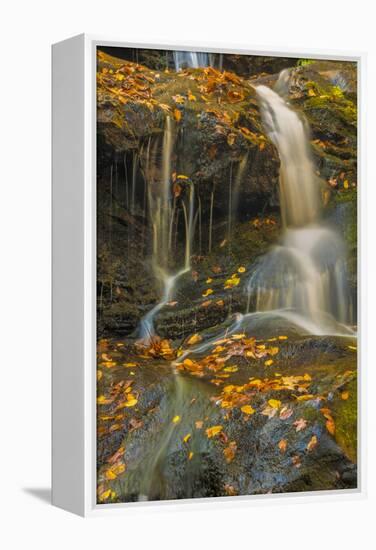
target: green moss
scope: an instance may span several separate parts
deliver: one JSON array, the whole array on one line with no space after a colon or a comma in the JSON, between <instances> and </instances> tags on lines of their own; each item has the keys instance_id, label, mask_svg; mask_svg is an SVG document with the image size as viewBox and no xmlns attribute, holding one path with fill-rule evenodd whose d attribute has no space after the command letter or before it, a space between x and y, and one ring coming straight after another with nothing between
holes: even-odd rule
<instances>
[{"instance_id":1,"label":"green moss","mask_svg":"<svg viewBox=\"0 0 376 550\"><path fill-rule=\"evenodd\" d=\"M316 60L308 59L299 59L297 62L297 66L305 66L313 64L315 61Z\"/></svg>"},{"instance_id":2,"label":"green moss","mask_svg":"<svg viewBox=\"0 0 376 550\"><path fill-rule=\"evenodd\" d=\"M335 438L350 460L356 463L357 455L357 380L355 378L342 389L350 394L347 400L343 400L340 392L335 398L333 406L333 411L336 427Z\"/></svg>"}]
</instances>

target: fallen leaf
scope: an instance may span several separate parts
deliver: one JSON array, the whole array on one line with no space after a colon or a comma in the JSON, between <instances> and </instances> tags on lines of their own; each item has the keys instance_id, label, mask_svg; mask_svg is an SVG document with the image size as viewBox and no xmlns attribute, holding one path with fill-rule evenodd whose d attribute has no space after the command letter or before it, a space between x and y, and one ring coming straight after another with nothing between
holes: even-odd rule
<instances>
[{"instance_id":1,"label":"fallen leaf","mask_svg":"<svg viewBox=\"0 0 376 550\"><path fill-rule=\"evenodd\" d=\"M224 487L225 491L228 496L236 496L237 494L237 493L235 489L232 485L228 484L227 483Z\"/></svg>"},{"instance_id":2,"label":"fallen leaf","mask_svg":"<svg viewBox=\"0 0 376 550\"><path fill-rule=\"evenodd\" d=\"M278 338L280 340L284 340L288 339L288 336L283 335L279 335Z\"/></svg>"},{"instance_id":3,"label":"fallen leaf","mask_svg":"<svg viewBox=\"0 0 376 550\"><path fill-rule=\"evenodd\" d=\"M285 453L287 448L287 440L285 439L281 439L278 444L278 446L279 450L283 453Z\"/></svg>"},{"instance_id":4,"label":"fallen leaf","mask_svg":"<svg viewBox=\"0 0 376 550\"><path fill-rule=\"evenodd\" d=\"M300 468L301 466L301 461L299 456L297 455L296 455L292 457L292 463L296 468Z\"/></svg>"},{"instance_id":5,"label":"fallen leaf","mask_svg":"<svg viewBox=\"0 0 376 550\"><path fill-rule=\"evenodd\" d=\"M228 446L224 448L223 453L225 457L227 463L228 463L232 462L235 456L237 448L237 445L235 441L231 441Z\"/></svg>"},{"instance_id":6,"label":"fallen leaf","mask_svg":"<svg viewBox=\"0 0 376 550\"><path fill-rule=\"evenodd\" d=\"M279 418L283 420L285 420L291 417L293 413L293 409L285 406L280 410Z\"/></svg>"},{"instance_id":7,"label":"fallen leaf","mask_svg":"<svg viewBox=\"0 0 376 550\"><path fill-rule=\"evenodd\" d=\"M181 120L182 114L180 110L176 108L175 107L173 114L174 112L174 117L177 122L179 122Z\"/></svg>"},{"instance_id":8,"label":"fallen leaf","mask_svg":"<svg viewBox=\"0 0 376 550\"><path fill-rule=\"evenodd\" d=\"M281 400L271 399L268 401L269 406L276 409L280 408L281 404Z\"/></svg>"},{"instance_id":9,"label":"fallen leaf","mask_svg":"<svg viewBox=\"0 0 376 550\"><path fill-rule=\"evenodd\" d=\"M298 432L306 428L307 424L307 422L305 419L301 418L297 420L292 424L295 426L296 430L296 432Z\"/></svg>"},{"instance_id":10,"label":"fallen leaf","mask_svg":"<svg viewBox=\"0 0 376 550\"><path fill-rule=\"evenodd\" d=\"M213 426L209 428L206 429L206 434L208 438L210 438L214 437L219 434L222 430L223 429L221 425L216 425L218 426Z\"/></svg>"},{"instance_id":11,"label":"fallen leaf","mask_svg":"<svg viewBox=\"0 0 376 550\"><path fill-rule=\"evenodd\" d=\"M233 366L229 366L224 368L223 371L225 372L229 372L231 373L236 372L238 371L238 367L235 365Z\"/></svg>"},{"instance_id":12,"label":"fallen leaf","mask_svg":"<svg viewBox=\"0 0 376 550\"><path fill-rule=\"evenodd\" d=\"M203 425L203 421L201 420L199 420L195 422L195 425L196 429L202 429Z\"/></svg>"},{"instance_id":13,"label":"fallen leaf","mask_svg":"<svg viewBox=\"0 0 376 550\"><path fill-rule=\"evenodd\" d=\"M110 404L114 401L113 400L112 398L107 398L103 395L102 395L97 398L97 404L99 405L103 405Z\"/></svg>"},{"instance_id":14,"label":"fallen leaf","mask_svg":"<svg viewBox=\"0 0 376 550\"><path fill-rule=\"evenodd\" d=\"M326 427L328 431L331 435L334 435L335 433L335 423L333 419L331 418L326 421Z\"/></svg>"},{"instance_id":15,"label":"fallen leaf","mask_svg":"<svg viewBox=\"0 0 376 550\"><path fill-rule=\"evenodd\" d=\"M179 415L177 415L173 417L172 422L172 423L176 423L175 424L179 422L180 422L181 418Z\"/></svg>"},{"instance_id":16,"label":"fallen leaf","mask_svg":"<svg viewBox=\"0 0 376 550\"><path fill-rule=\"evenodd\" d=\"M197 333L196 333L189 338L187 342L188 345L192 345L197 343L201 341L202 339L202 337Z\"/></svg>"},{"instance_id":17,"label":"fallen leaf","mask_svg":"<svg viewBox=\"0 0 376 550\"><path fill-rule=\"evenodd\" d=\"M268 416L269 419L273 418L277 413L277 409L270 406L268 406L264 408L261 413L263 415Z\"/></svg>"},{"instance_id":18,"label":"fallen leaf","mask_svg":"<svg viewBox=\"0 0 376 550\"><path fill-rule=\"evenodd\" d=\"M191 437L191 434L189 433L183 437L183 442L186 443L188 442Z\"/></svg>"},{"instance_id":19,"label":"fallen leaf","mask_svg":"<svg viewBox=\"0 0 376 550\"><path fill-rule=\"evenodd\" d=\"M213 290L209 288L210 289L208 289L203 293L202 294L203 297L206 297L213 293Z\"/></svg>"},{"instance_id":20,"label":"fallen leaf","mask_svg":"<svg viewBox=\"0 0 376 550\"><path fill-rule=\"evenodd\" d=\"M236 138L236 134L232 133L229 133L227 137L227 141L228 145L232 146L234 143Z\"/></svg>"},{"instance_id":21,"label":"fallen leaf","mask_svg":"<svg viewBox=\"0 0 376 550\"><path fill-rule=\"evenodd\" d=\"M247 269L243 266L241 266L238 268L238 272L240 273L244 273L246 270Z\"/></svg>"},{"instance_id":22,"label":"fallen leaf","mask_svg":"<svg viewBox=\"0 0 376 550\"><path fill-rule=\"evenodd\" d=\"M318 440L317 436L315 435L313 435L310 440L307 446L307 450L310 452L311 451L317 446Z\"/></svg>"},{"instance_id":23,"label":"fallen leaf","mask_svg":"<svg viewBox=\"0 0 376 550\"><path fill-rule=\"evenodd\" d=\"M190 453L189 451L188 460L191 460L194 455L195 454L191 451Z\"/></svg>"},{"instance_id":24,"label":"fallen leaf","mask_svg":"<svg viewBox=\"0 0 376 550\"><path fill-rule=\"evenodd\" d=\"M347 391L343 391L341 394L341 399L343 400L347 400L349 397L349 392Z\"/></svg>"},{"instance_id":25,"label":"fallen leaf","mask_svg":"<svg viewBox=\"0 0 376 550\"><path fill-rule=\"evenodd\" d=\"M245 414L247 415L251 415L255 413L256 412L254 408L250 405L245 405L241 407L241 411Z\"/></svg>"},{"instance_id":26,"label":"fallen leaf","mask_svg":"<svg viewBox=\"0 0 376 550\"><path fill-rule=\"evenodd\" d=\"M271 359L270 359L264 362L265 367L266 366L269 366L273 364L274 361Z\"/></svg>"}]
</instances>

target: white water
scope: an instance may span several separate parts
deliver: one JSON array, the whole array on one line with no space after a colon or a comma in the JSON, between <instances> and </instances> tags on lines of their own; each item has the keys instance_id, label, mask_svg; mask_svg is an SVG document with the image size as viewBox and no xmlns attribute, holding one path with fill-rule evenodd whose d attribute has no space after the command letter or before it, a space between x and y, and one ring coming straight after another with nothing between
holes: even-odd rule
<instances>
[{"instance_id":1,"label":"white water","mask_svg":"<svg viewBox=\"0 0 376 550\"><path fill-rule=\"evenodd\" d=\"M303 122L278 94L264 86L258 86L257 91L264 127L279 152L280 160L280 197L281 213L284 230L281 243L260 259L258 265L249 278L248 287L248 309L267 312L286 310L296 312L300 320L305 318L304 329L315 334L348 333L342 326L351 322L351 309L348 298L345 255L345 247L340 235L332 229L325 226L321 218L320 183L315 174L309 150L309 143Z\"/></svg>"},{"instance_id":2,"label":"white water","mask_svg":"<svg viewBox=\"0 0 376 550\"><path fill-rule=\"evenodd\" d=\"M180 70L187 67L192 68L206 67L210 65L210 57L208 53L199 52L179 51L174 51L173 53L175 68L176 72Z\"/></svg>"},{"instance_id":3,"label":"white water","mask_svg":"<svg viewBox=\"0 0 376 550\"><path fill-rule=\"evenodd\" d=\"M177 214L176 200L172 195L172 156L174 145L174 136L171 118L167 116L162 146L162 174L158 181L148 180L148 198L153 237L152 267L156 278L162 289L162 296L160 301L141 319L139 332L142 339L149 340L155 335L154 320L156 315L173 297L177 281L180 277L191 269L190 261L194 226L194 188L191 184L188 193L188 199L180 201L183 213L185 226L185 242L184 259L181 266L171 266L172 260L171 248L172 238L172 230ZM152 174L153 168L147 167L147 174ZM147 163L149 164L150 145L149 145Z\"/></svg>"}]
</instances>

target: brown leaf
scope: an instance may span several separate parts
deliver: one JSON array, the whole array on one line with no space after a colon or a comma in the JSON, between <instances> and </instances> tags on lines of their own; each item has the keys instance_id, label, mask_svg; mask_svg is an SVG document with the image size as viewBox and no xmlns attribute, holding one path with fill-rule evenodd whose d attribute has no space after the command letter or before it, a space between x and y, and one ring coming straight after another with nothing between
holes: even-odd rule
<instances>
[{"instance_id":1,"label":"brown leaf","mask_svg":"<svg viewBox=\"0 0 376 550\"><path fill-rule=\"evenodd\" d=\"M229 444L223 451L227 464L228 463L232 462L235 456L237 448L237 445L235 441L233 441L229 443Z\"/></svg>"}]
</instances>

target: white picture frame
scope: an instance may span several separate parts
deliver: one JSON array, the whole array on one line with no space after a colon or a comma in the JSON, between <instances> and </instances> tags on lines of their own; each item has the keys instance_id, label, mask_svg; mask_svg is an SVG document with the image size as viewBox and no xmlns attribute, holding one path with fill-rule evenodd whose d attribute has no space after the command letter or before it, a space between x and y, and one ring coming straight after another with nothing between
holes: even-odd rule
<instances>
[{"instance_id":1,"label":"white picture frame","mask_svg":"<svg viewBox=\"0 0 376 550\"><path fill-rule=\"evenodd\" d=\"M224 501L232 506L266 505L271 499L286 502L322 499L363 498L366 493L365 397L366 374L364 370L366 349L365 335L366 303L366 285L364 264L366 256L365 215L366 191L364 151L365 119L364 93L366 57L364 53L283 50L278 51L248 46L243 47L212 43L158 44L136 44L83 34L52 45L52 173L53 243L52 270L53 274L52 385L52 501L54 505L82 516L124 512L141 507L222 506ZM95 298L96 276L96 49L99 45L245 54L355 61L358 65L358 149L359 171L358 226L358 304L359 334L358 357L359 380L358 415L358 489L348 490L184 500L180 501L146 502L96 505L96 311Z\"/></svg>"}]
</instances>

